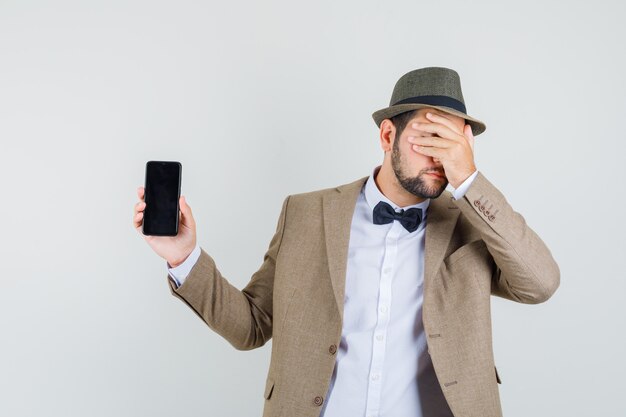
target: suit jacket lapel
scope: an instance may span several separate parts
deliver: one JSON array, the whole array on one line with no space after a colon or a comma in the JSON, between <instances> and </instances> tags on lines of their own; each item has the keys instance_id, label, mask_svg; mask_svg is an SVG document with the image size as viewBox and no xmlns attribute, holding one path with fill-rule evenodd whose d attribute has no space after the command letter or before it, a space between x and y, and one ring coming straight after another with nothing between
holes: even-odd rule
<instances>
[{"instance_id":1,"label":"suit jacket lapel","mask_svg":"<svg viewBox=\"0 0 626 417\"><path fill-rule=\"evenodd\" d=\"M348 250L352 219L359 194L369 175L354 182L337 187L334 192L323 196L323 209L324 227L328 266L336 303L340 317L343 323L343 313ZM460 210L451 202L449 192L444 192L439 198L431 199L427 212L427 223L425 241L424 270L425 296L431 286L430 284L443 259Z\"/></svg>"},{"instance_id":2,"label":"suit jacket lapel","mask_svg":"<svg viewBox=\"0 0 626 417\"><path fill-rule=\"evenodd\" d=\"M424 302L430 297L430 289L434 287L431 284L443 260L453 232L460 210L451 200L451 194L446 191L439 197L431 200L427 212L427 223L425 233L424 276Z\"/></svg>"},{"instance_id":3,"label":"suit jacket lapel","mask_svg":"<svg viewBox=\"0 0 626 417\"><path fill-rule=\"evenodd\" d=\"M325 239L329 272L341 321L343 322L343 312L348 249L352 221L357 199L369 175L354 182L337 187L334 193L323 195L323 211Z\"/></svg>"}]
</instances>

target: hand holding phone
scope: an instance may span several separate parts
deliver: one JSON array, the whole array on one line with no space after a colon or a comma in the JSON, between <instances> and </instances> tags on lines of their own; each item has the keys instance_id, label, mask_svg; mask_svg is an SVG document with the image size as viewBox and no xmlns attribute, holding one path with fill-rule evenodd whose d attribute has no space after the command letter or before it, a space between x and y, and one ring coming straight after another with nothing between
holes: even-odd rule
<instances>
[{"instance_id":1,"label":"hand holding phone","mask_svg":"<svg viewBox=\"0 0 626 417\"><path fill-rule=\"evenodd\" d=\"M180 196L180 163L164 161L151 161L146 164L146 186L137 188L137 194L140 201L135 205L133 222L135 228L158 255L165 259L173 267L177 266L185 260L196 246L196 227L191 210L184 196Z\"/></svg>"}]
</instances>

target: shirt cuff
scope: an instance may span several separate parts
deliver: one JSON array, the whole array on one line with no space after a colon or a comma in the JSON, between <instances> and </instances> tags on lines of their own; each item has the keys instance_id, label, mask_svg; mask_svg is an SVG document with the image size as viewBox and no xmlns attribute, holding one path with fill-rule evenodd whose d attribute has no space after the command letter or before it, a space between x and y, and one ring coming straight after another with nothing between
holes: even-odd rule
<instances>
[{"instance_id":1,"label":"shirt cuff","mask_svg":"<svg viewBox=\"0 0 626 417\"><path fill-rule=\"evenodd\" d=\"M195 248L182 264L176 267L172 267L167 261L168 273L174 282L177 288L181 286L184 282L189 273L197 261L201 254L201 250L198 244L196 244Z\"/></svg>"},{"instance_id":2,"label":"shirt cuff","mask_svg":"<svg viewBox=\"0 0 626 417\"><path fill-rule=\"evenodd\" d=\"M470 186L474 180L478 173L478 170L477 170L467 178L459 187L455 189L450 185L453 191L452 193L455 200L458 200L462 198L465 194L467 190Z\"/></svg>"}]
</instances>

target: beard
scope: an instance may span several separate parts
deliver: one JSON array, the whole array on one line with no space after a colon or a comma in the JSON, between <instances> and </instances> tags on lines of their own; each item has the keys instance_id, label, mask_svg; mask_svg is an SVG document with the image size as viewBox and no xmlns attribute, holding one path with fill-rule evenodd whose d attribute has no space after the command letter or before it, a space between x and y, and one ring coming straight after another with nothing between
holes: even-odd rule
<instances>
[{"instance_id":1,"label":"beard","mask_svg":"<svg viewBox=\"0 0 626 417\"><path fill-rule=\"evenodd\" d=\"M417 176L410 176L403 163L403 155L399 148L399 140L394 140L391 159L393 171L401 186L408 192L420 198L437 198L442 194L448 184L448 180L443 176L444 181L439 185L436 184L432 185L428 185L429 180L425 178L426 174L434 171L431 167L420 171ZM439 174L443 175L443 171L436 171Z\"/></svg>"}]
</instances>

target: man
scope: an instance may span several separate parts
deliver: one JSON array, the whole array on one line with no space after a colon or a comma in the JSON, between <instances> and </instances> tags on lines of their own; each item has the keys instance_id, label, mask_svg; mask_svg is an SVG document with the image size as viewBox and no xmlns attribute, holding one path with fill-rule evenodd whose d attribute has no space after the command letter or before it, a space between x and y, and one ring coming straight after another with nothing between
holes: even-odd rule
<instances>
[{"instance_id":1,"label":"man","mask_svg":"<svg viewBox=\"0 0 626 417\"><path fill-rule=\"evenodd\" d=\"M168 262L168 280L173 294L188 304L208 325L241 351L261 347L273 336L271 362L266 382L264 417L307 417L502 416L492 348L490 294L525 303L539 303L548 299L559 286L560 271L548 248L492 184L475 167L473 153L474 137L486 129L482 122L466 114L458 73L447 68L429 67L408 72L397 81L389 106L372 114L379 128L384 160L371 175L337 187L288 196L283 203L276 230L260 268L241 292L223 277L210 256L197 245L192 210L181 196L181 229L176 238L145 237L153 249ZM139 188L133 223L139 232L144 208L143 189ZM454 192L445 191L449 182Z\"/></svg>"}]
</instances>

